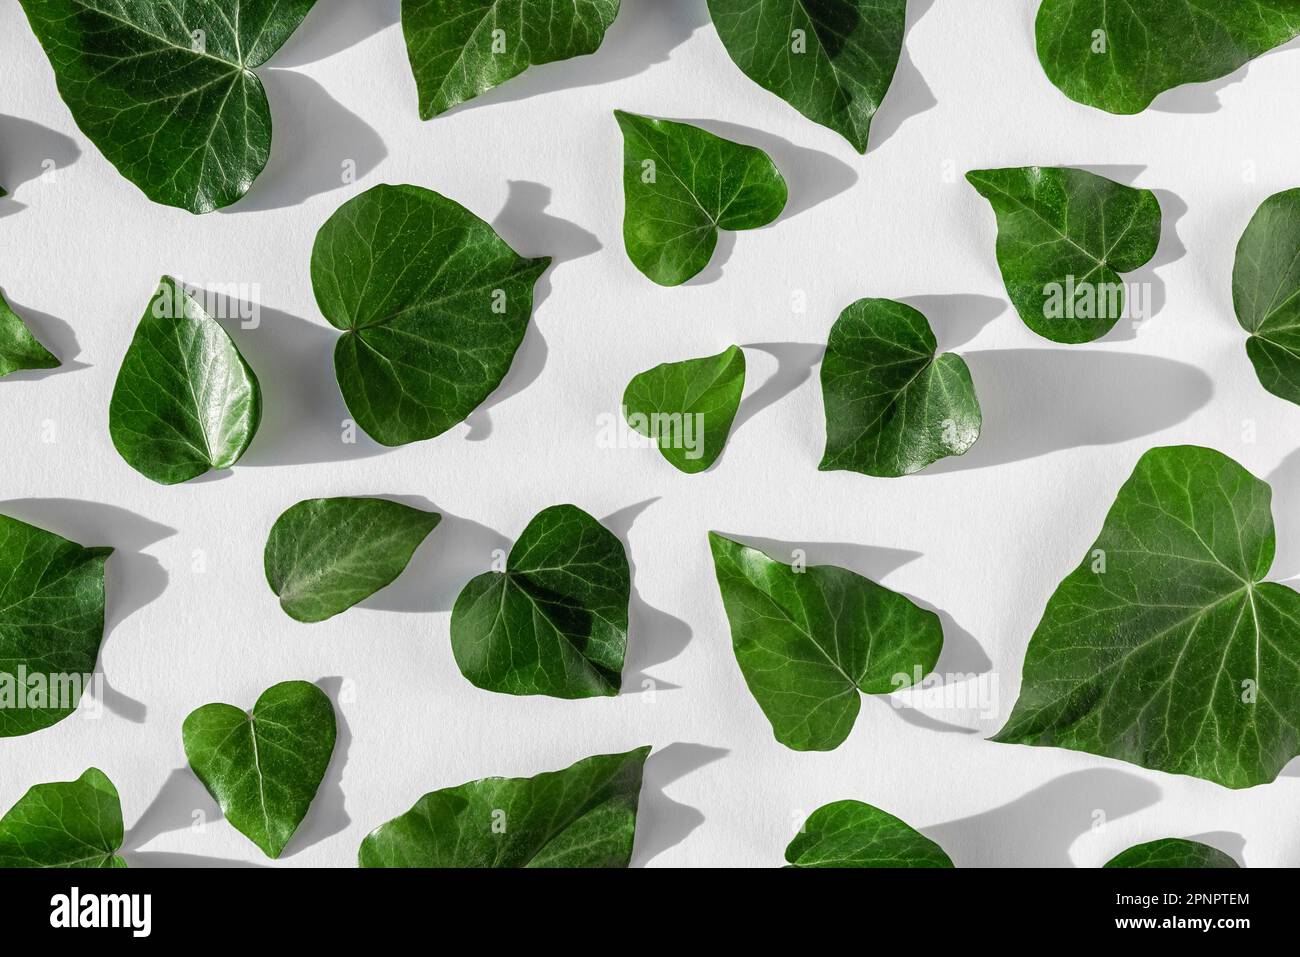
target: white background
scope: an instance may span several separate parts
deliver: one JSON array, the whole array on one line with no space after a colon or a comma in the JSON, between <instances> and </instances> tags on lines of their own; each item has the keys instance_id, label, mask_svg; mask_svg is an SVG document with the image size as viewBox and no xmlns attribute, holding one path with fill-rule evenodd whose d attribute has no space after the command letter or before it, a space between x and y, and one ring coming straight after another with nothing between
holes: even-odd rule
<instances>
[{"instance_id":1,"label":"white background","mask_svg":"<svg viewBox=\"0 0 1300 957\"><path fill-rule=\"evenodd\" d=\"M642 864L776 866L799 818L827 801L853 797L889 809L939 841L959 866L1100 864L1128 845L1164 836L1201 836L1252 866L1300 864L1298 771L1244 793L1073 752L988 743L1014 703L1025 646L1052 589L1082 557L1139 454L1154 445L1194 442L1224 450L1274 486L1279 581L1300 574L1300 409L1264 392L1249 365L1229 294L1234 243L1264 197L1300 183L1300 55L1292 45L1217 83L1170 92L1139 117L1116 117L1075 104L1049 84L1034 56L1032 0L912 0L905 54L864 156L746 79L725 54L701 0L628 0L598 55L537 69L445 117L421 123L397 18L398 0L322 0L263 76L275 118L272 160L243 202L202 218L148 202L77 130L16 0L0 0L0 183L0 286L66 365L0 382L4 436L0 509L90 545L111 545L109 627L101 658L110 689L100 719L76 716L36 735L0 740L0 808L31 786L101 767L120 788L131 864L269 862L225 822L185 766L179 727L192 708L217 700L249 707L267 686L292 677L322 682L340 704L341 742L315 805L279 865L351 865L366 831L406 809L424 792L488 775L533 775L593 754L652 744L634 861ZM420 184L452 197L491 222L521 254L556 256L531 331L502 390L464 426L398 450L338 441L344 409L332 376L333 332L315 307L307 266L315 231L342 201L379 182ZM775 742L736 665L704 535L709 528L807 550L810 561L848 566L943 612L947 637L941 672L982 671L999 694L992 711L898 708L867 698L850 738L833 753L794 753ZM628 543L636 592L623 696L579 702L494 695L463 680L449 651L449 608L460 588L544 506L568 501L605 520ZM1006 304L994 258L995 217L962 176L966 169L1027 164L1086 166L1160 192L1166 230L1155 264L1128 278L1154 284L1155 317L1091 345L1059 347L1030 333ZM266 418L248 454L230 473L163 489L129 469L109 443L106 408L121 357L161 273L203 285L241 283L262 308L256 331L227 325L263 383ZM906 298L927 312L942 345L967 357L984 410L984 434L967 457L897 481L816 471L824 437L816 362L838 311L861 296ZM713 265L687 287L662 290L635 271L621 247L621 144L614 107L703 124L769 151L792 187L788 211L770 228L723 238ZM303 497L390 494L433 505L446 517L395 585L331 621L307 627L284 616L261 574L264 537L278 513ZM738 424L717 467L697 477L677 473L653 451L600 448L597 428L634 374L660 362L717 353L732 342L748 346L749 380ZM342 183L344 160L356 161L358 181Z\"/></svg>"}]
</instances>

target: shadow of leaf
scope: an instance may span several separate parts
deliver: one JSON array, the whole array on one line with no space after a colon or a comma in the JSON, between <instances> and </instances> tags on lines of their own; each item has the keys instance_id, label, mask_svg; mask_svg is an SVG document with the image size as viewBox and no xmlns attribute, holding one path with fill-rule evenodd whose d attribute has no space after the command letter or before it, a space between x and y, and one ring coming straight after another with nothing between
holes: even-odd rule
<instances>
[{"instance_id":1,"label":"shadow of leaf","mask_svg":"<svg viewBox=\"0 0 1300 957\"><path fill-rule=\"evenodd\" d=\"M646 762L639 808L636 838L630 867L643 867L661 853L679 844L704 822L704 816L698 810L674 801L665 794L665 789L681 778L727 755L729 750L700 744L678 742L652 752Z\"/></svg>"}]
</instances>

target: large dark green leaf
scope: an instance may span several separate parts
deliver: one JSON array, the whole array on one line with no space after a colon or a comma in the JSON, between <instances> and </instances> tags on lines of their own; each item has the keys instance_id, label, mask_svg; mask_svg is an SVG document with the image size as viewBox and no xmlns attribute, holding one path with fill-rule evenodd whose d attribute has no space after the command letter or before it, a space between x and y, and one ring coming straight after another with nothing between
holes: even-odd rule
<instances>
[{"instance_id":1,"label":"large dark green leaf","mask_svg":"<svg viewBox=\"0 0 1300 957\"><path fill-rule=\"evenodd\" d=\"M963 359L952 352L936 356L937 342L925 317L911 306L885 299L862 299L846 308L832 328L821 372L827 438L821 470L847 469L874 476L895 477L913 473L944 457L965 454L978 438L983 421L970 373Z\"/></svg>"},{"instance_id":2,"label":"large dark green leaf","mask_svg":"<svg viewBox=\"0 0 1300 957\"><path fill-rule=\"evenodd\" d=\"M1179 869L1198 868L1239 868L1238 863L1229 855L1217 849L1199 842L1183 839L1167 838L1137 845L1122 852L1105 864L1104 868L1175 868Z\"/></svg>"},{"instance_id":3,"label":"large dark green leaf","mask_svg":"<svg viewBox=\"0 0 1300 957\"><path fill-rule=\"evenodd\" d=\"M153 481L167 485L183 482L213 470L231 467L242 456L256 432L261 416L261 395L258 380L225 330L176 280L165 276L141 319L118 374L109 409L110 436L119 453L130 466Z\"/></svg>"},{"instance_id":4,"label":"large dark green leaf","mask_svg":"<svg viewBox=\"0 0 1300 957\"><path fill-rule=\"evenodd\" d=\"M123 841L124 830L118 793L109 778L97 768L89 768L75 781L38 784L30 788L0 820L0 868L126 868L126 863L117 853Z\"/></svg>"},{"instance_id":5,"label":"large dark green leaf","mask_svg":"<svg viewBox=\"0 0 1300 957\"><path fill-rule=\"evenodd\" d=\"M1261 583L1274 559L1275 539L1268 485L1219 452L1192 446L1157 448L1146 453L1119 492L1096 542L1051 598L1026 652L1020 696L1009 720L994 741L1069 748L1125 760L1152 769L1199 776L1236 789L1271 781L1300 749L1300 595L1282 584Z\"/></svg>"},{"instance_id":6,"label":"large dark green leaf","mask_svg":"<svg viewBox=\"0 0 1300 957\"><path fill-rule=\"evenodd\" d=\"M476 686L501 693L576 698L618 694L627 642L630 569L622 543L593 517L571 504L545 508L529 523L509 554L504 572L489 572L472 579L460 593L453 608L450 630L453 652L461 672Z\"/></svg>"},{"instance_id":7,"label":"large dark green leaf","mask_svg":"<svg viewBox=\"0 0 1300 957\"><path fill-rule=\"evenodd\" d=\"M871 805L852 800L842 800L819 808L808 818L800 832L788 845L785 856L789 866L796 868L952 868L953 864L942 848L896 817Z\"/></svg>"},{"instance_id":8,"label":"large dark green leaf","mask_svg":"<svg viewBox=\"0 0 1300 957\"><path fill-rule=\"evenodd\" d=\"M264 550L265 577L287 615L301 622L318 622L338 614L391 583L403 571L416 548L438 524L442 516L384 499L344 497L301 501L284 512L273 525Z\"/></svg>"},{"instance_id":9,"label":"large dark green leaf","mask_svg":"<svg viewBox=\"0 0 1300 957\"><path fill-rule=\"evenodd\" d=\"M667 286L679 285L701 272L713 257L719 228L731 231L759 228L773 222L784 209L788 196L787 184L767 154L754 147L731 142L692 125L614 111L624 137L624 173L625 211L623 232L627 253L636 268L656 283Z\"/></svg>"},{"instance_id":10,"label":"large dark green leaf","mask_svg":"<svg viewBox=\"0 0 1300 957\"><path fill-rule=\"evenodd\" d=\"M745 383L745 360L743 351L737 346L731 346L720 355L662 364L634 377L625 391L622 404L624 416L633 429L653 439L665 459L676 468L686 473L697 473L708 469L722 452L740 403Z\"/></svg>"},{"instance_id":11,"label":"large dark green leaf","mask_svg":"<svg viewBox=\"0 0 1300 957\"><path fill-rule=\"evenodd\" d=\"M712 532L709 536L718 583L731 629L735 654L749 689L771 723L776 739L794 750L832 750L848 736L860 708L860 694L884 694L909 685L934 669L944 640L939 617L900 595L848 570L834 566L796 567L775 561L759 551Z\"/></svg>"},{"instance_id":12,"label":"large dark green leaf","mask_svg":"<svg viewBox=\"0 0 1300 957\"><path fill-rule=\"evenodd\" d=\"M36 339L22 320L11 308L1 293L0 295L0 378L15 371L54 368L60 365L59 360Z\"/></svg>"},{"instance_id":13,"label":"large dark green leaf","mask_svg":"<svg viewBox=\"0 0 1300 957\"><path fill-rule=\"evenodd\" d=\"M409 811L379 826L363 840L358 854L361 867L544 868L595 868L628 866L633 847L644 762L651 749L644 746L628 753L591 756L559 771L543 773L531 778L488 778L424 794Z\"/></svg>"},{"instance_id":14,"label":"large dark green leaf","mask_svg":"<svg viewBox=\"0 0 1300 957\"><path fill-rule=\"evenodd\" d=\"M152 0L21 0L29 21L52 63L59 91L80 128L118 170L154 201L201 214L231 204L245 194L268 160L271 143L271 115L263 86L253 71L281 47L309 11L316 0L185 0L181 3Z\"/></svg>"},{"instance_id":15,"label":"large dark green leaf","mask_svg":"<svg viewBox=\"0 0 1300 957\"><path fill-rule=\"evenodd\" d=\"M1226 76L1256 57L1300 34L1300 3L1295 0L1147 0L1119 3L1106 0L1044 0L1039 10L1036 27L1038 56L1050 80L1073 100L1117 114L1132 114L1144 110L1160 93L1182 84L1203 82Z\"/></svg>"},{"instance_id":16,"label":"large dark green leaf","mask_svg":"<svg viewBox=\"0 0 1300 957\"><path fill-rule=\"evenodd\" d=\"M1081 343L1102 337L1124 315L1127 296L1121 273L1137 270L1155 255L1161 235L1161 208L1153 192L1129 187L1080 169L1029 167L970 171L966 178L992 205L998 221L997 258L1010 299L1027 326L1041 336L1062 343Z\"/></svg>"},{"instance_id":17,"label":"large dark green leaf","mask_svg":"<svg viewBox=\"0 0 1300 957\"><path fill-rule=\"evenodd\" d=\"M105 625L105 563L112 548L87 548L42 529L0 514L0 736L18 736L48 727L68 716L77 707L79 695L94 673Z\"/></svg>"},{"instance_id":18,"label":"large dark green leaf","mask_svg":"<svg viewBox=\"0 0 1300 957\"><path fill-rule=\"evenodd\" d=\"M260 696L251 713L229 704L212 703L198 708L187 717L183 726L183 747L193 772L218 802L226 819L270 857L277 859L307 813L331 759L336 739L336 721L332 703L322 690L305 681L287 681L272 686Z\"/></svg>"},{"instance_id":19,"label":"large dark green leaf","mask_svg":"<svg viewBox=\"0 0 1300 957\"><path fill-rule=\"evenodd\" d=\"M329 218L316 237L310 270L317 301L325 319L344 332L335 349L335 373L350 412L364 430L383 445L394 446L437 436L461 421L502 382L524 337L533 305L533 287L552 260L521 258L483 221L455 202L422 187L379 185L348 201Z\"/></svg>"},{"instance_id":20,"label":"large dark green leaf","mask_svg":"<svg viewBox=\"0 0 1300 957\"><path fill-rule=\"evenodd\" d=\"M409 58L418 89L421 119L430 119L505 82L533 66L592 53L598 49L619 10L619 0L402 0L401 18Z\"/></svg>"},{"instance_id":21,"label":"large dark green leaf","mask_svg":"<svg viewBox=\"0 0 1300 957\"><path fill-rule=\"evenodd\" d=\"M861 153L866 153L870 124L893 78L901 53L905 32L906 0L707 0L716 29L730 56L751 80L785 100L811 120L838 132Z\"/></svg>"},{"instance_id":22,"label":"large dark green leaf","mask_svg":"<svg viewBox=\"0 0 1300 957\"><path fill-rule=\"evenodd\" d=\"M1233 295L1238 321L1251 335L1246 344L1247 353L1263 386L1270 392L1300 405L1300 189L1292 189L1268 197L1256 212L1239 242L1233 274Z\"/></svg>"}]
</instances>

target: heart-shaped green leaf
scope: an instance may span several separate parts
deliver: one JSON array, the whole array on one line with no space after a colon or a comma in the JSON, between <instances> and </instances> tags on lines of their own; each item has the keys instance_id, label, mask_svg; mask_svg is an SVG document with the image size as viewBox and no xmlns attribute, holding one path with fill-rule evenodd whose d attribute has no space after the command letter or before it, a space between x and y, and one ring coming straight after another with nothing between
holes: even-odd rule
<instances>
[{"instance_id":1,"label":"heart-shaped green leaf","mask_svg":"<svg viewBox=\"0 0 1300 957\"><path fill-rule=\"evenodd\" d=\"M671 465L685 473L697 473L708 469L722 452L740 404L745 382L745 360L743 351L736 345L715 356L662 364L634 377L625 391L622 403L624 417L630 426L639 433L655 440L656 446Z\"/></svg>"},{"instance_id":2,"label":"heart-shaped green leaf","mask_svg":"<svg viewBox=\"0 0 1300 957\"><path fill-rule=\"evenodd\" d=\"M277 859L307 813L331 759L336 739L336 719L331 701L318 687L303 681L287 681L272 686L261 695L251 713L229 704L214 703L203 706L188 715L183 726L184 751L194 773L218 802L226 819L270 857Z\"/></svg>"},{"instance_id":3,"label":"heart-shaped green leaf","mask_svg":"<svg viewBox=\"0 0 1300 957\"><path fill-rule=\"evenodd\" d=\"M1137 3L1117 3L1106 0L1044 0L1038 12L1036 28L1038 57L1051 82L1073 100L1116 114L1134 114L1146 109L1160 93L1183 84L1204 82L1228 75L1252 59L1300 34L1300 5L1293 0L1148 0Z\"/></svg>"},{"instance_id":4,"label":"heart-shaped green leaf","mask_svg":"<svg viewBox=\"0 0 1300 957\"><path fill-rule=\"evenodd\" d=\"M402 0L401 17L408 55L418 88L420 118L428 120L517 76L532 66L595 53L619 11L619 0Z\"/></svg>"},{"instance_id":5,"label":"heart-shaped green leaf","mask_svg":"<svg viewBox=\"0 0 1300 957\"><path fill-rule=\"evenodd\" d=\"M76 781L44 783L32 786L0 820L0 868L126 868L126 863L117 853L123 841L124 830L118 793L109 778L97 768L89 768Z\"/></svg>"},{"instance_id":6,"label":"heart-shaped green leaf","mask_svg":"<svg viewBox=\"0 0 1300 957\"><path fill-rule=\"evenodd\" d=\"M953 864L942 848L893 815L871 805L852 800L843 800L823 806L812 813L784 853L789 866L795 868L952 868Z\"/></svg>"},{"instance_id":7,"label":"heart-shaped green leaf","mask_svg":"<svg viewBox=\"0 0 1300 957\"><path fill-rule=\"evenodd\" d=\"M1009 297L1025 324L1036 333L1060 344L1093 341L1108 332L1123 315L1130 297L1120 274L1138 269L1155 255L1161 236L1161 210L1156 196L1150 190L1131 188L1082 169L1031 167L970 171L966 178L992 205L998 221L996 256Z\"/></svg>"},{"instance_id":8,"label":"heart-shaped green leaf","mask_svg":"<svg viewBox=\"0 0 1300 957\"><path fill-rule=\"evenodd\" d=\"M1116 758L1161 771L1194 775L1237 789L1271 781L1300 749L1300 594L1278 583L1261 583L1273 561L1275 545L1269 486L1217 451L1191 446L1156 448L1145 454L1120 490L1094 545L1054 592L1026 651L1020 697L996 741L1068 748Z\"/></svg>"},{"instance_id":9,"label":"heart-shaped green leaf","mask_svg":"<svg viewBox=\"0 0 1300 957\"><path fill-rule=\"evenodd\" d=\"M516 254L489 225L453 201L422 187L379 185L348 201L331 216L316 236L311 265L312 283L322 315L344 333L335 348L335 373L349 410L363 429L383 445L392 446L435 437L463 420L502 382L524 337L533 306L533 286L551 262L550 258L526 259Z\"/></svg>"},{"instance_id":10,"label":"heart-shaped green leaf","mask_svg":"<svg viewBox=\"0 0 1300 957\"><path fill-rule=\"evenodd\" d=\"M113 165L153 201L201 213L227 206L243 196L266 164L271 146L271 114L264 90L254 71L282 46L310 10L316 0L188 0L181 4L141 0L21 0L30 24L50 60L61 95L79 127Z\"/></svg>"},{"instance_id":11,"label":"heart-shaped green leaf","mask_svg":"<svg viewBox=\"0 0 1300 957\"><path fill-rule=\"evenodd\" d=\"M628 256L637 269L659 285L678 286L701 272L713 257L719 229L734 231L759 228L773 222L784 209L788 195L786 183L767 154L754 147L731 142L692 125L614 111L624 137L624 173L625 211L623 233Z\"/></svg>"},{"instance_id":12,"label":"heart-shaped green leaf","mask_svg":"<svg viewBox=\"0 0 1300 957\"><path fill-rule=\"evenodd\" d=\"M1152 868L1171 869L1206 868L1239 868L1239 864L1228 854L1202 843L1184 839L1167 838L1137 845L1122 852L1105 864L1104 868Z\"/></svg>"},{"instance_id":13,"label":"heart-shaped green leaf","mask_svg":"<svg viewBox=\"0 0 1300 957\"><path fill-rule=\"evenodd\" d=\"M559 771L543 773L530 778L488 778L424 794L409 811L376 828L363 841L358 852L361 867L516 868L590 868L627 867L632 853L644 762L651 749L644 747L626 753L591 756Z\"/></svg>"},{"instance_id":14,"label":"heart-shaped green leaf","mask_svg":"<svg viewBox=\"0 0 1300 957\"><path fill-rule=\"evenodd\" d=\"M0 736L18 736L46 728L69 716L76 708L82 692L93 677L105 626L105 564L112 548L87 548L42 529L0 514Z\"/></svg>"},{"instance_id":15,"label":"heart-shaped green leaf","mask_svg":"<svg viewBox=\"0 0 1300 957\"><path fill-rule=\"evenodd\" d=\"M23 321L11 308L0 292L0 378L16 371L54 368L60 365L59 360L36 339Z\"/></svg>"},{"instance_id":16,"label":"heart-shaped green leaf","mask_svg":"<svg viewBox=\"0 0 1300 957\"><path fill-rule=\"evenodd\" d=\"M1292 189L1274 195L1265 200L1252 218L1237 247L1233 276L1233 297L1239 324L1251 334L1246 344L1246 351L1264 388L1283 399L1300 404L1300 189Z\"/></svg>"},{"instance_id":17,"label":"heart-shaped green leaf","mask_svg":"<svg viewBox=\"0 0 1300 957\"><path fill-rule=\"evenodd\" d=\"M482 689L516 695L544 695L566 698L618 695L627 642L630 569L621 541L593 517L571 504L548 507L532 519L510 552L504 572L488 572L469 581L454 603L450 628L452 649L463 676Z\"/></svg>"},{"instance_id":18,"label":"heart-shaped green leaf","mask_svg":"<svg viewBox=\"0 0 1300 957\"><path fill-rule=\"evenodd\" d=\"M906 0L707 0L717 32L732 59L751 80L780 97L812 121L838 132L861 153L866 153L870 124L893 78L901 53L905 32Z\"/></svg>"},{"instance_id":19,"label":"heart-shaped green leaf","mask_svg":"<svg viewBox=\"0 0 1300 957\"><path fill-rule=\"evenodd\" d=\"M970 373L963 359L952 352L936 356L937 342L925 317L911 306L885 299L862 299L845 309L832 328L821 372L827 438L821 470L847 469L874 476L895 477L913 473L944 457L965 454L978 438L983 420Z\"/></svg>"},{"instance_id":20,"label":"heart-shaped green leaf","mask_svg":"<svg viewBox=\"0 0 1300 957\"><path fill-rule=\"evenodd\" d=\"M442 516L384 499L343 497L300 501L280 515L272 527L264 551L265 576L272 590L280 599L281 608L291 617L301 622L318 622L337 615L390 584L405 568L415 550L439 522Z\"/></svg>"},{"instance_id":21,"label":"heart-shaped green leaf","mask_svg":"<svg viewBox=\"0 0 1300 957\"><path fill-rule=\"evenodd\" d=\"M255 435L261 416L261 394L258 380L223 327L175 280L165 276L141 319L118 374L109 409L110 436L118 452L132 468L164 486L183 482L210 471L229 468L241 457Z\"/></svg>"},{"instance_id":22,"label":"heart-shaped green leaf","mask_svg":"<svg viewBox=\"0 0 1300 957\"><path fill-rule=\"evenodd\" d=\"M900 595L848 570L834 566L792 566L773 560L762 552L711 532L709 538L718 583L731 630L735 655L749 689L773 727L776 739L793 750L833 750L848 736L860 708L860 694L885 694L912 684L934 668L944 641L940 618Z\"/></svg>"}]
</instances>

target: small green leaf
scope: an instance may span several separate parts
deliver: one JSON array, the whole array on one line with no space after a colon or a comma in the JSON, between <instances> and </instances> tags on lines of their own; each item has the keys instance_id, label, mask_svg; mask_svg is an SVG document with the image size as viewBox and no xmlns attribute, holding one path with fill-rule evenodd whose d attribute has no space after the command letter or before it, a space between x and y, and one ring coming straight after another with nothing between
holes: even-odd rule
<instances>
[{"instance_id":1,"label":"small green leaf","mask_svg":"<svg viewBox=\"0 0 1300 957\"><path fill-rule=\"evenodd\" d=\"M983 420L969 371L962 357L948 352L936 357L937 342L925 317L911 306L885 299L862 299L846 308L832 328L821 372L827 434L826 449L820 466L822 470L846 469L873 476L896 477L915 472L944 457L965 454L978 438Z\"/></svg>"},{"instance_id":2,"label":"small green leaf","mask_svg":"<svg viewBox=\"0 0 1300 957\"><path fill-rule=\"evenodd\" d=\"M1252 59L1300 35L1300 5L1294 0L1251 0L1237 3L1220 0L1145 0L1139 3L1116 3L1105 0L1044 0L1038 12L1036 28L1038 57L1051 82L1073 100L1116 114L1135 114L1147 108L1160 93L1183 84L1204 82L1227 76Z\"/></svg>"},{"instance_id":3,"label":"small green leaf","mask_svg":"<svg viewBox=\"0 0 1300 957\"><path fill-rule=\"evenodd\" d=\"M19 316L11 308L0 292L0 378L16 371L56 368L60 365L60 361L37 340Z\"/></svg>"},{"instance_id":4,"label":"small green leaf","mask_svg":"<svg viewBox=\"0 0 1300 957\"><path fill-rule=\"evenodd\" d=\"M860 707L859 694L885 694L909 685L933 669L943 645L943 633L939 617L898 594L848 570L834 566L793 567L773 560L761 552L712 532L709 536L717 579L731 630L735 655L749 689L773 727L776 739L793 750L833 750L849 735Z\"/></svg>"},{"instance_id":5,"label":"small green leaf","mask_svg":"<svg viewBox=\"0 0 1300 957\"><path fill-rule=\"evenodd\" d=\"M787 847L785 854L789 866L796 868L952 868L953 864L942 848L896 817L871 805L852 800L843 800L826 805L813 812L800 831Z\"/></svg>"},{"instance_id":6,"label":"small green leaf","mask_svg":"<svg viewBox=\"0 0 1300 957\"><path fill-rule=\"evenodd\" d=\"M595 53L619 11L619 0L402 0L401 17L408 55L418 89L420 118L428 120L509 80L533 66Z\"/></svg>"},{"instance_id":7,"label":"small green leaf","mask_svg":"<svg viewBox=\"0 0 1300 957\"><path fill-rule=\"evenodd\" d=\"M745 360L743 350L734 345L716 356L662 364L634 377L625 391L622 403L624 417L634 430L654 440L663 457L678 470L688 473L697 473L708 469L722 452L740 404L745 382Z\"/></svg>"},{"instance_id":8,"label":"small green leaf","mask_svg":"<svg viewBox=\"0 0 1300 957\"><path fill-rule=\"evenodd\" d=\"M1124 314L1128 296L1120 273L1138 270L1155 255L1161 236L1161 208L1153 192L1129 187L1080 169L1029 167L970 171L966 178L992 205L998 221L997 258L1010 299L1027 326L1036 333L1060 344L1093 341L1108 332Z\"/></svg>"},{"instance_id":9,"label":"small green leaf","mask_svg":"<svg viewBox=\"0 0 1300 957\"><path fill-rule=\"evenodd\" d=\"M251 714L233 705L216 703L201 706L187 717L183 726L183 743L188 762L197 777L218 802L226 819L271 858L278 858L307 813L331 759L336 739L336 721L332 703L322 690L305 681L287 681L272 686L259 697Z\"/></svg>"},{"instance_id":10,"label":"small green leaf","mask_svg":"<svg viewBox=\"0 0 1300 957\"><path fill-rule=\"evenodd\" d=\"M591 868L628 867L633 847L644 762L651 749L645 746L623 754L598 755L584 759L565 769L528 778L488 778L424 794L409 811L376 828L363 841L358 852L360 867L495 868Z\"/></svg>"},{"instance_id":11,"label":"small green leaf","mask_svg":"<svg viewBox=\"0 0 1300 957\"><path fill-rule=\"evenodd\" d=\"M552 261L548 258L526 259L517 255L489 225L453 201L423 187L379 185L346 202L324 224L316 237L311 264L312 283L321 312L331 324L344 332L335 346L335 373L349 411L365 431L383 445L394 446L438 436L466 418L503 380L523 339L533 307L533 286Z\"/></svg>"},{"instance_id":12,"label":"small green leaf","mask_svg":"<svg viewBox=\"0 0 1300 957\"><path fill-rule=\"evenodd\" d=\"M390 584L405 568L416 548L438 524L442 516L384 499L343 497L300 501L280 515L272 527L263 553L266 578L286 614L300 622L317 622L337 615Z\"/></svg>"},{"instance_id":13,"label":"small green leaf","mask_svg":"<svg viewBox=\"0 0 1300 957\"><path fill-rule=\"evenodd\" d=\"M1264 388L1283 399L1300 404L1300 189L1292 189L1274 195L1265 200L1252 218L1237 247L1233 276L1233 297L1239 324L1251 334L1246 344L1246 351Z\"/></svg>"},{"instance_id":14,"label":"small green leaf","mask_svg":"<svg viewBox=\"0 0 1300 957\"><path fill-rule=\"evenodd\" d=\"M545 508L529 523L509 554L504 572L489 572L472 579L459 594L453 608L450 630L453 654L463 675L476 686L501 693L576 698L618 695L627 643L630 570L622 542L594 518L571 504Z\"/></svg>"},{"instance_id":15,"label":"small green leaf","mask_svg":"<svg viewBox=\"0 0 1300 957\"><path fill-rule=\"evenodd\" d=\"M61 95L79 127L113 165L153 201L201 214L229 205L243 196L266 164L271 146L271 114L263 86L254 71L284 44L310 10L316 0L187 0L183 3L159 3L154 0L20 0L32 28L50 60Z\"/></svg>"},{"instance_id":16,"label":"small green leaf","mask_svg":"<svg viewBox=\"0 0 1300 957\"><path fill-rule=\"evenodd\" d=\"M153 481L166 485L181 483L212 470L228 469L239 460L255 435L261 416L261 394L258 380L227 333L176 280L165 276L141 319L118 374L109 409L110 436L118 452L131 467Z\"/></svg>"},{"instance_id":17,"label":"small green leaf","mask_svg":"<svg viewBox=\"0 0 1300 957\"><path fill-rule=\"evenodd\" d=\"M1094 545L1054 592L1026 652L1019 700L995 741L1068 748L1128 761L1152 769L1201 777L1235 789L1272 781L1300 747L1300 594L1278 583L1261 583L1273 561L1275 546L1269 487L1222 453L1192 445L1147 451L1120 490Z\"/></svg>"},{"instance_id":18,"label":"small green leaf","mask_svg":"<svg viewBox=\"0 0 1300 957\"><path fill-rule=\"evenodd\" d=\"M56 534L0 514L0 737L24 735L51 726L69 715L77 708L77 691L86 687L93 676L105 627L105 564L112 548L85 548Z\"/></svg>"},{"instance_id":19,"label":"small green leaf","mask_svg":"<svg viewBox=\"0 0 1300 957\"><path fill-rule=\"evenodd\" d=\"M906 21L906 0L707 0L713 22L729 55L751 80L780 97L811 120L844 136L861 154L867 151L869 126L892 81L902 51Z\"/></svg>"},{"instance_id":20,"label":"small green leaf","mask_svg":"<svg viewBox=\"0 0 1300 957\"><path fill-rule=\"evenodd\" d=\"M89 768L76 781L44 783L32 786L0 820L0 868L126 868L126 863L117 853L123 841L124 829L118 793L109 778L97 768Z\"/></svg>"},{"instance_id":21,"label":"small green leaf","mask_svg":"<svg viewBox=\"0 0 1300 957\"><path fill-rule=\"evenodd\" d=\"M692 125L614 111L624 137L624 174L625 214L623 232L627 254L637 269L658 284L675 287L700 273L712 259L719 229L734 231L759 228L773 222L784 209L788 195L786 183L767 154L754 147L731 142Z\"/></svg>"},{"instance_id":22,"label":"small green leaf","mask_svg":"<svg viewBox=\"0 0 1300 957\"><path fill-rule=\"evenodd\" d=\"M1202 868L1236 868L1240 866L1231 856L1217 849L1202 843L1185 839L1167 838L1137 845L1122 852L1105 864L1104 868L1174 868L1179 869Z\"/></svg>"}]
</instances>

